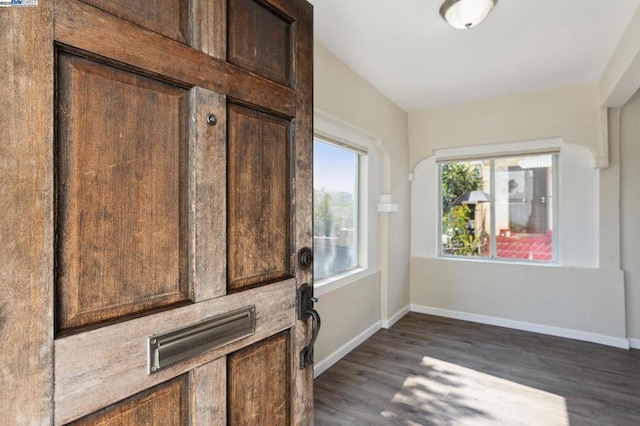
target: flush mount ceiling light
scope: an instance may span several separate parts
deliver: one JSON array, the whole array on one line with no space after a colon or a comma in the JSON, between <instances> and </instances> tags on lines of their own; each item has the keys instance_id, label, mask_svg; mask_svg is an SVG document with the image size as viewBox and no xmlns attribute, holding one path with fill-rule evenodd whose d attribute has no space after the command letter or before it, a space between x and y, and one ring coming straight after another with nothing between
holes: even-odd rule
<instances>
[{"instance_id":1,"label":"flush mount ceiling light","mask_svg":"<svg viewBox=\"0 0 640 426\"><path fill-rule=\"evenodd\" d=\"M460 29L468 29L477 25L485 19L498 0L445 0L440 9L440 14L452 27Z\"/></svg>"}]
</instances>

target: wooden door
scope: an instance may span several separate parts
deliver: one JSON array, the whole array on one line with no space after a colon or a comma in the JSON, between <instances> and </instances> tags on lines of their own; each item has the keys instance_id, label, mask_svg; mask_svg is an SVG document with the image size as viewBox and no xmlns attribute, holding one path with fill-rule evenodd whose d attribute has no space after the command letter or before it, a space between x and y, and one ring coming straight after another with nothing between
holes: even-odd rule
<instances>
[{"instance_id":1,"label":"wooden door","mask_svg":"<svg viewBox=\"0 0 640 426\"><path fill-rule=\"evenodd\" d=\"M310 270L297 265L297 252L311 246L312 48L312 8L303 0L58 0L37 5L51 13L41 15L40 43L51 43L50 59L38 63L54 77L42 83L52 103L50 155L45 173L52 181L49 230L53 244L43 252L44 266L50 269L52 296L48 315L53 334L43 333L43 349L52 344L54 357L50 390L54 413L38 412L56 424L312 424L312 368L300 366L300 350L310 341L310 324L297 318L297 289L312 279ZM152 337L242 309L252 311L256 320L247 334L158 369L150 365L149 345ZM12 18L21 25L19 11ZM13 99L15 108L25 100Z\"/></svg>"}]
</instances>

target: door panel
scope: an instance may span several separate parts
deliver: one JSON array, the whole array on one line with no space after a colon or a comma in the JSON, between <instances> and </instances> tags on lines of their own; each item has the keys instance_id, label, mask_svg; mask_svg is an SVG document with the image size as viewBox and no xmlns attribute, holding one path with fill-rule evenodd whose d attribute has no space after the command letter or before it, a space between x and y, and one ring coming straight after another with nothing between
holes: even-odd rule
<instances>
[{"instance_id":1,"label":"door panel","mask_svg":"<svg viewBox=\"0 0 640 426\"><path fill-rule=\"evenodd\" d=\"M135 1L127 0L82 0L83 2L103 10L121 18L178 41L186 43L189 38L188 32L189 4L189 0L157 0L151 1L139 0Z\"/></svg>"},{"instance_id":2,"label":"door panel","mask_svg":"<svg viewBox=\"0 0 640 426\"><path fill-rule=\"evenodd\" d=\"M310 5L302 0L192 0L189 5L191 15L185 28L183 13L186 1L161 0L145 2L54 0L54 37L58 47L56 66L57 119L54 155L56 190L59 198L55 207L57 324L55 347L54 424L63 424L80 419L91 424L108 417L117 425L126 421L148 424L256 424L312 424L312 368L300 369L300 351L309 340L309 324L297 319L297 288L312 281L311 271L296 268L296 253L302 246L311 246L312 40ZM148 342L154 334L165 333L252 305L256 311L254 333L149 374ZM156 400L163 408L152 408Z\"/></svg>"},{"instance_id":3,"label":"door panel","mask_svg":"<svg viewBox=\"0 0 640 426\"><path fill-rule=\"evenodd\" d=\"M74 426L97 425L111 426L122 425L164 425L169 426L188 425L189 413L189 396L188 375L183 375L156 386L103 409L86 417L70 423Z\"/></svg>"},{"instance_id":4,"label":"door panel","mask_svg":"<svg viewBox=\"0 0 640 426\"><path fill-rule=\"evenodd\" d=\"M56 0L54 11L54 36L57 42L119 62L135 68L144 70L153 75L160 75L170 81L175 81L190 87L195 86L217 92L290 117L296 116L298 92L228 63L220 61L209 55L145 29L121 20L114 16L75 0ZM221 22L214 19L210 20L195 21L202 25L201 33L209 34ZM312 59L312 43L305 47L302 60ZM311 79L304 86L311 90ZM308 23L299 27L310 28L310 19Z\"/></svg>"},{"instance_id":5,"label":"door panel","mask_svg":"<svg viewBox=\"0 0 640 426\"><path fill-rule=\"evenodd\" d=\"M247 108L232 104L228 106L228 281L229 292L291 276L290 193L289 121Z\"/></svg>"},{"instance_id":6,"label":"door panel","mask_svg":"<svg viewBox=\"0 0 640 426\"><path fill-rule=\"evenodd\" d=\"M291 62L290 19L272 9L268 9L265 5L254 0L229 0L228 7L228 61L241 67L259 74L284 85L289 85L290 69Z\"/></svg>"},{"instance_id":7,"label":"door panel","mask_svg":"<svg viewBox=\"0 0 640 426\"><path fill-rule=\"evenodd\" d=\"M58 331L97 323L189 300L186 276L187 259L185 149L187 145L187 91L168 84L63 52L58 54L58 132L56 157L57 161L57 271L56 275Z\"/></svg>"},{"instance_id":8,"label":"door panel","mask_svg":"<svg viewBox=\"0 0 640 426\"><path fill-rule=\"evenodd\" d=\"M291 279L217 298L143 317L58 339L54 341L56 382L55 392L56 424L63 424L134 394L280 332L296 326L296 280ZM217 315L243 308L252 304L256 307L256 329L253 335L195 357L151 375L147 374L147 359L146 340L151 335L180 328Z\"/></svg>"},{"instance_id":9,"label":"door panel","mask_svg":"<svg viewBox=\"0 0 640 426\"><path fill-rule=\"evenodd\" d=\"M290 379L289 340L289 331L277 335L236 352L228 356L228 416L230 425L289 425L291 408L289 387Z\"/></svg>"}]
</instances>

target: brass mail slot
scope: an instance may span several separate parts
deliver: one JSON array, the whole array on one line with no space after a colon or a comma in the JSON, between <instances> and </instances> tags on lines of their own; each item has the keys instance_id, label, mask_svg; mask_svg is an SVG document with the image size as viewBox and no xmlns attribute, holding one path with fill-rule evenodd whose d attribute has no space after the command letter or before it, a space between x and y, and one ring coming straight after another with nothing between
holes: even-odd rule
<instances>
[{"instance_id":1,"label":"brass mail slot","mask_svg":"<svg viewBox=\"0 0 640 426\"><path fill-rule=\"evenodd\" d=\"M255 327L256 321L254 304L245 308L207 319L182 328L159 334L155 334L147 338L148 348L148 374L155 373L172 365L235 341L255 333Z\"/></svg>"}]
</instances>

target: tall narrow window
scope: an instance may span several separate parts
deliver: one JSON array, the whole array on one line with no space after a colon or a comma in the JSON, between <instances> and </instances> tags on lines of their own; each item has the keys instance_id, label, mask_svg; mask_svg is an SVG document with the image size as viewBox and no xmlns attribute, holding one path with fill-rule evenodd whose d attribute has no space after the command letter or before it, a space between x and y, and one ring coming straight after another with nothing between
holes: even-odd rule
<instances>
[{"instance_id":1,"label":"tall narrow window","mask_svg":"<svg viewBox=\"0 0 640 426\"><path fill-rule=\"evenodd\" d=\"M358 266L358 226L359 154L354 151L319 139L314 139L314 181L313 185L314 223L314 274L317 279L340 273Z\"/></svg>"},{"instance_id":2,"label":"tall narrow window","mask_svg":"<svg viewBox=\"0 0 640 426\"><path fill-rule=\"evenodd\" d=\"M506 157L440 163L441 219L440 253L444 256L465 256L509 260L550 262L555 260L553 247L554 233L554 219L556 215L557 203L554 196L556 185L557 163L555 154Z\"/></svg>"}]
</instances>

